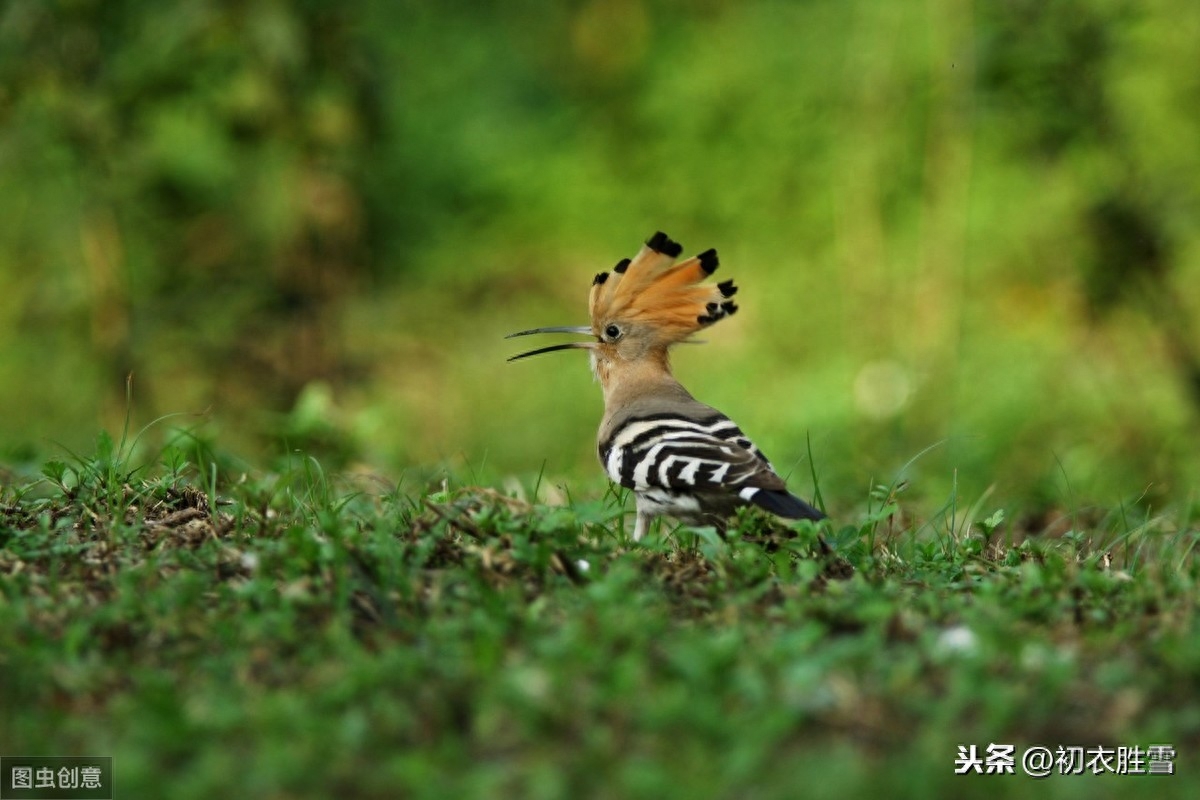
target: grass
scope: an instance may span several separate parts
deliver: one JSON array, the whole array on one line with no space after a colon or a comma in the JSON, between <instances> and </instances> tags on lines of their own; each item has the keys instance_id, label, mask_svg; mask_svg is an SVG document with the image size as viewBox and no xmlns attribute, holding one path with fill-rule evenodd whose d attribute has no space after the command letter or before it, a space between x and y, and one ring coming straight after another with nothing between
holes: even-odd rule
<instances>
[{"instance_id":1,"label":"grass","mask_svg":"<svg viewBox=\"0 0 1200 800\"><path fill-rule=\"evenodd\" d=\"M314 459L296 458L271 474L243 470L196 438L179 436L153 465L132 468L128 448L102 436L94 455L45 464L41 478L9 474L0 501L0 751L8 755L112 755L118 797L738 797L1117 796L1192 797L1200 790L1200 637L1197 625L1197 527L1187 514L1073 513L1029 531L995 507L911 509L900 486L883 486L823 534L837 555L823 556L810 524L789 533L748 514L724 541L710 531L665 531L636 546L622 533L623 497L613 494L564 506L533 505L478 486L410 493L370 478L329 476ZM958 745L1099 746L1173 744L1178 753L1173 777L956 775Z\"/></svg>"}]
</instances>

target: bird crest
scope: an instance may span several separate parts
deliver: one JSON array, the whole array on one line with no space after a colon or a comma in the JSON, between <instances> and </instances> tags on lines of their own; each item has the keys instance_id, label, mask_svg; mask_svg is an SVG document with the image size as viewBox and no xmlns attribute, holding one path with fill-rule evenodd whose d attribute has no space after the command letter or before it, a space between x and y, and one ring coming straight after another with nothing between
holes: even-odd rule
<instances>
[{"instance_id":1,"label":"bird crest","mask_svg":"<svg viewBox=\"0 0 1200 800\"><path fill-rule=\"evenodd\" d=\"M601 272L595 276L589 295L590 326L543 327L511 334L508 338L540 333L563 333L586 334L596 337L596 341L568 343L541 348L511 357L510 361L538 354L567 349L595 349L607 346L631 329L635 332L632 337L655 349L668 347L736 312L738 306L730 299L738 291L732 280L715 283L704 283L719 265L716 249L711 249L676 264L683 247L661 231L649 238L633 259L623 259L609 272Z\"/></svg>"},{"instance_id":2,"label":"bird crest","mask_svg":"<svg viewBox=\"0 0 1200 800\"><path fill-rule=\"evenodd\" d=\"M596 274L589 296L589 312L593 333L599 336L609 322L618 320L653 330L658 343L667 345L682 341L694 333L736 312L736 305L730 298L738 291L732 280L714 284L703 283L720 265L716 250L711 249L677 264L676 260L682 251L682 246L661 232L657 232L646 242L633 259L623 259L611 271Z\"/></svg>"}]
</instances>

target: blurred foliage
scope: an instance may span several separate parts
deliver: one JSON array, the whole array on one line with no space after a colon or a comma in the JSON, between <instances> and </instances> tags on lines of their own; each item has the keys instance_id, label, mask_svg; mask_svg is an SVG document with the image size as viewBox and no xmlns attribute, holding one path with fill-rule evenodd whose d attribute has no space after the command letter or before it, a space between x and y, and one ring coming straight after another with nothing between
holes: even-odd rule
<instances>
[{"instance_id":1,"label":"blurred foliage","mask_svg":"<svg viewBox=\"0 0 1200 800\"><path fill-rule=\"evenodd\" d=\"M17 327L52 326L70 320L83 323L67 346L89 365L99 389L122 386L129 370L146 377L139 385L140 401L155 404L168 381L211 400L232 397L234 406L284 402L311 380L335 375L343 368L333 328L367 258L363 193L358 186L379 128L369 69L344 18L315 4L82 2L9 4L3 21L7 183L25 188L10 211L18 220L7 247L8 277L23 300Z\"/></svg>"},{"instance_id":2,"label":"blurred foliage","mask_svg":"<svg viewBox=\"0 0 1200 800\"><path fill-rule=\"evenodd\" d=\"M1200 235L1200 116L1200 8L1186 0L932 3L610 0L506 4L394 2L9 0L0 15L0 340L0 437L11 457L92 438L96 424L118 427L126 414L125 376L134 373L134 422L170 412L198 412L242 447L310 447L343 465L359 460L390 470L455 462L480 475L538 472L600 480L590 439L601 405L580 358L506 366L503 333L533 325L581 322L587 281L661 227L696 251L714 245L743 288L743 313L676 358L681 378L699 396L733 415L803 487L809 436L826 497L851 499L939 442L904 471L917 491L976 499L993 487L1042 509L1132 498L1151 507L1189 494L1200 472L1194 444L1200 407Z\"/></svg>"}]
</instances>

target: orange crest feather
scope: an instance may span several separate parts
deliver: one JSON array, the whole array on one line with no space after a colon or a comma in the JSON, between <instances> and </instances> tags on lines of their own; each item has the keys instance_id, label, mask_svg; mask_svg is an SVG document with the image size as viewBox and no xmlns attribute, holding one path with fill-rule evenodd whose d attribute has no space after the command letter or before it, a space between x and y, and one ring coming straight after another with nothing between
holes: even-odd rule
<instances>
[{"instance_id":1,"label":"orange crest feather","mask_svg":"<svg viewBox=\"0 0 1200 800\"><path fill-rule=\"evenodd\" d=\"M719 263L716 251L711 249L675 265L675 261L683 248L660 231L651 237L632 260L623 260L609 273L600 273L595 277L589 298L589 311L594 331L598 333L603 324L616 320L651 326L663 344L675 343L735 312L738 306L730 299L737 290L732 281L703 285L699 285L716 270Z\"/></svg>"}]
</instances>

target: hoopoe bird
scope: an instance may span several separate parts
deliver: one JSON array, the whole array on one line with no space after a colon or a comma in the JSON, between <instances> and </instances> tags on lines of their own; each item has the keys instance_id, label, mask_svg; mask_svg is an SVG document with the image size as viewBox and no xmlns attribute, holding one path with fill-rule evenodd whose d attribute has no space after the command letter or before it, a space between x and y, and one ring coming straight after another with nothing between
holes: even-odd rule
<instances>
[{"instance_id":1,"label":"hoopoe bird","mask_svg":"<svg viewBox=\"0 0 1200 800\"><path fill-rule=\"evenodd\" d=\"M729 417L694 398L672 374L668 349L739 310L732 298L737 290L732 280L713 284L704 282L718 267L718 255L713 249L676 264L683 247L660 232L654 234L633 258L620 261L611 271L596 274L589 295L590 326L543 327L515 333L506 338L543 333L569 333L590 335L596 340L553 345L512 356L509 361L560 350L583 349L590 352L592 371L602 387L605 409L597 440L599 458L611 480L635 492L637 514L633 539L641 540L655 517L667 515L690 524L713 525L722 531L737 508L753 504L786 519L823 520L824 514L791 493L765 456Z\"/></svg>"}]
</instances>

